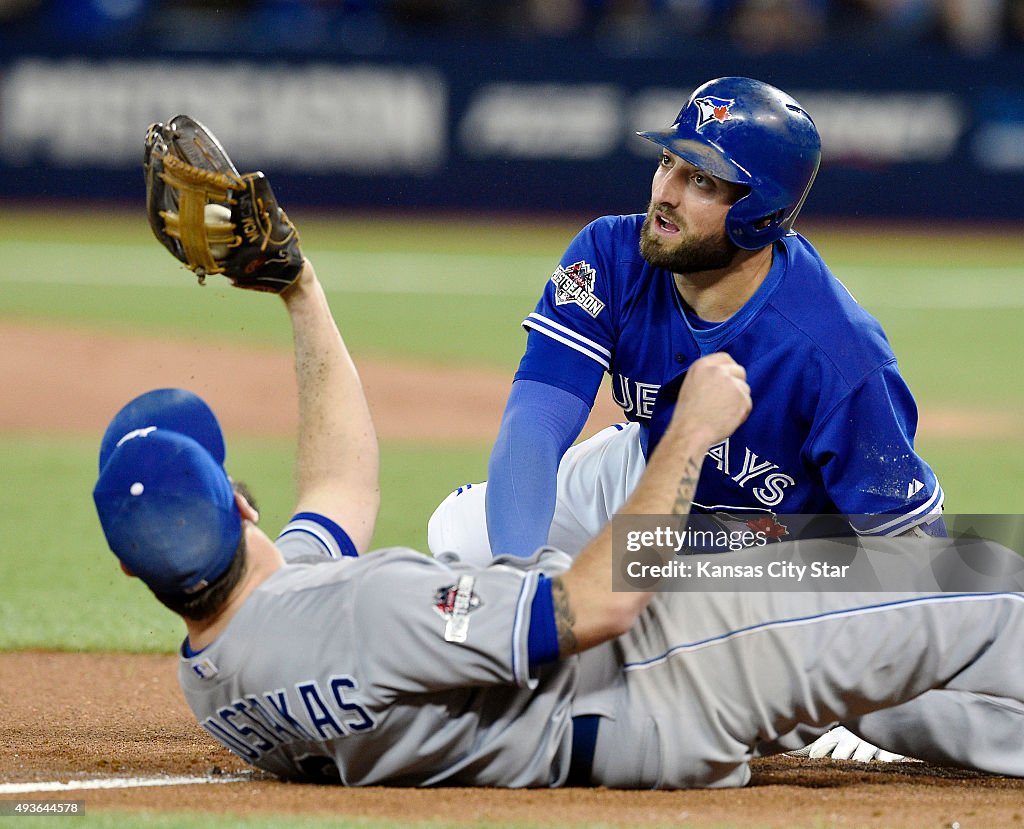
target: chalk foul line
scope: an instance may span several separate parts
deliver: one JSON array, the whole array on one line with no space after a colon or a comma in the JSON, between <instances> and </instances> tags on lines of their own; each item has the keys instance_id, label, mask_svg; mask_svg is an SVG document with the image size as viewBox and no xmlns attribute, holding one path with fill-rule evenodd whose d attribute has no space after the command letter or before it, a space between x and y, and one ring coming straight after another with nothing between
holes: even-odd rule
<instances>
[{"instance_id":1,"label":"chalk foul line","mask_svg":"<svg viewBox=\"0 0 1024 829\"><path fill-rule=\"evenodd\" d=\"M121 789L164 786L174 786L231 783L250 781L254 779L251 775L220 775L216 776L165 776L105 778L86 780L48 781L0 784L0 795L10 795L37 792L56 792L109 789Z\"/></svg>"}]
</instances>

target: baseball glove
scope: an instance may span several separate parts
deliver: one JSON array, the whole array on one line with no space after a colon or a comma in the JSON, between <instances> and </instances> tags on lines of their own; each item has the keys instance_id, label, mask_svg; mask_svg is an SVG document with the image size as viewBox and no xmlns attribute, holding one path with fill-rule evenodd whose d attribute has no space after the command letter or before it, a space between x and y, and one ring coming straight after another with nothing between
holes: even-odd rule
<instances>
[{"instance_id":1,"label":"baseball glove","mask_svg":"<svg viewBox=\"0 0 1024 829\"><path fill-rule=\"evenodd\" d=\"M240 288L280 293L296 280L304 262L296 229L276 201L270 185L262 172L240 174L214 135L200 123L185 115L177 115L167 124L153 123L147 131L143 166L145 175L148 219L156 238L179 260L197 275L201 285L209 274L222 274Z\"/></svg>"}]
</instances>

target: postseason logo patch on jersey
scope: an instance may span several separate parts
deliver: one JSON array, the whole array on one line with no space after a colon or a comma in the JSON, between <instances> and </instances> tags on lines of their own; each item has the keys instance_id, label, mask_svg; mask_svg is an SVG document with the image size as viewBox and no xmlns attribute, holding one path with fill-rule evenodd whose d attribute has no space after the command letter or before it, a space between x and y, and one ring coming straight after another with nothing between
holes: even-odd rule
<instances>
[{"instance_id":1,"label":"postseason logo patch on jersey","mask_svg":"<svg viewBox=\"0 0 1024 829\"><path fill-rule=\"evenodd\" d=\"M596 271L586 261L578 261L566 268L559 266L551 276L551 280L555 287L555 305L561 305L572 303L576 303L593 318L597 317L605 307L605 303L598 299L594 294L594 290Z\"/></svg>"},{"instance_id":2,"label":"postseason logo patch on jersey","mask_svg":"<svg viewBox=\"0 0 1024 829\"><path fill-rule=\"evenodd\" d=\"M472 576L462 575L457 584L440 587L434 594L434 609L446 622L444 637L446 641L460 643L465 641L468 634L469 614L481 606L481 599L473 590L476 578Z\"/></svg>"}]
</instances>

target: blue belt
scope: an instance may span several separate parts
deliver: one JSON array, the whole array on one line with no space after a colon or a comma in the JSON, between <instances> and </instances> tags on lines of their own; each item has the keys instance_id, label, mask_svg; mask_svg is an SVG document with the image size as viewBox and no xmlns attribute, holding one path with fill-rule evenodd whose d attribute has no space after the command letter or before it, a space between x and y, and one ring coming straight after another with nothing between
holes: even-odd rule
<instances>
[{"instance_id":1,"label":"blue belt","mask_svg":"<svg viewBox=\"0 0 1024 829\"><path fill-rule=\"evenodd\" d=\"M600 719L599 715L581 715L572 718L572 734L571 757L569 773L564 785L569 786L591 786L593 762Z\"/></svg>"}]
</instances>

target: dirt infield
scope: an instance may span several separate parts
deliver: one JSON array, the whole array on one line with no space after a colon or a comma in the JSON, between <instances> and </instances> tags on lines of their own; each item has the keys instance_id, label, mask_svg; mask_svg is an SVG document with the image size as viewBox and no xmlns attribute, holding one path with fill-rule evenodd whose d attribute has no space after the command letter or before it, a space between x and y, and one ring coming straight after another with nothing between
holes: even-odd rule
<instances>
[{"instance_id":1,"label":"dirt infield","mask_svg":"<svg viewBox=\"0 0 1024 829\"><path fill-rule=\"evenodd\" d=\"M483 822L546 825L809 827L911 827L981 829L1024 826L1024 782L914 764L869 765L776 758L756 763L753 785L740 791L624 792L605 790L520 791L343 789L282 784L253 775L238 783L76 792L89 809L180 810L210 814L317 814L413 823L477 824ZM212 742L193 721L176 686L174 657L24 653L0 654L0 785L41 781L91 780L163 774L222 778L245 770L242 763ZM0 401L0 431L10 433L99 435L112 413L131 396L154 386L184 385L205 396L219 413L229 433L281 435L295 430L294 387L288 353L162 341L145 341L1 323L0 382L8 392ZM404 366L358 359L381 437L388 438L492 439L508 387L507 375L479 370L456 370L443 401L435 398L438 368ZM925 412L921 426L947 435L997 434L1020 426L1001 417L974 412ZM617 419L617 411L604 397L587 431ZM27 800L69 795L25 794ZM417 417L408 417L410 401L415 401ZM263 400L257 411L247 401Z\"/></svg>"},{"instance_id":2,"label":"dirt infield","mask_svg":"<svg viewBox=\"0 0 1024 829\"><path fill-rule=\"evenodd\" d=\"M190 342L178 339L136 338L0 321L0 384L9 392L0 399L0 433L83 434L98 437L115 411L130 398L149 389L167 386L189 388L208 401L223 423L226 434L269 435L293 434L296 426L295 384L290 353L283 350L217 345L205 340ZM392 439L494 440L512 377L505 372L401 363L356 357L379 436ZM604 394L595 409L593 423L603 426L621 419L621 413Z\"/></svg>"},{"instance_id":3,"label":"dirt infield","mask_svg":"<svg viewBox=\"0 0 1024 829\"><path fill-rule=\"evenodd\" d=\"M994 829L1024 826L1024 782L914 764L872 765L778 758L758 761L752 786L739 791L625 792L602 789L542 791L344 789L279 783L254 776L246 781L223 784L76 792L89 809L185 810L209 814L316 814L387 820L403 823L442 822L448 825L489 821L556 825L673 826L814 827L952 827L957 821L962 829ZM241 762L212 742L195 724L176 685L174 657L150 656L19 653L0 655L0 673L4 678L4 702L0 735L0 783L144 776L159 774L220 777L245 770ZM52 794L36 795L24 798L52 798Z\"/></svg>"},{"instance_id":4,"label":"dirt infield","mask_svg":"<svg viewBox=\"0 0 1024 829\"><path fill-rule=\"evenodd\" d=\"M227 434L276 435L293 433L297 422L291 355L283 350L232 347L200 341L145 339L5 322L0 322L0 383L7 392L0 400L0 433L86 434L98 437L114 412L133 395L161 386L185 386L207 399L223 421ZM398 439L492 440L496 434L512 372L405 364L355 355L380 437ZM918 431L937 437L983 437L1018 436L1024 428L1020 414L947 408L922 411ZM600 393L584 436L623 417L606 392ZM414 405L416 417L408 416Z\"/></svg>"}]
</instances>

